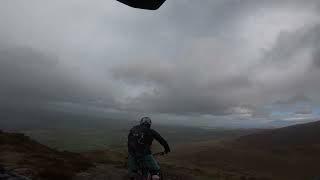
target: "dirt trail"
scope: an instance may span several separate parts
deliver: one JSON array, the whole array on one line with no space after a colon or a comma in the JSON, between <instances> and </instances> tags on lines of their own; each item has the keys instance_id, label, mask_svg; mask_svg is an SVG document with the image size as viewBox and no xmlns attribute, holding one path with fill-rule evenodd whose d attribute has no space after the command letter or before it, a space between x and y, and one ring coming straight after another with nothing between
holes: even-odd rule
<instances>
[{"instance_id":1,"label":"dirt trail","mask_svg":"<svg viewBox=\"0 0 320 180\"><path fill-rule=\"evenodd\" d=\"M88 171L77 174L74 180L122 180L126 179L126 171L123 169L121 169L111 165L100 164L95 167L88 170Z\"/></svg>"},{"instance_id":2,"label":"dirt trail","mask_svg":"<svg viewBox=\"0 0 320 180\"><path fill-rule=\"evenodd\" d=\"M75 176L73 180L127 180L127 173L126 169L125 169L111 165L103 164L97 164L97 166L88 170L88 171L80 173ZM168 180L195 180L195 178L189 177L185 175L170 173L164 173L165 179Z\"/></svg>"}]
</instances>

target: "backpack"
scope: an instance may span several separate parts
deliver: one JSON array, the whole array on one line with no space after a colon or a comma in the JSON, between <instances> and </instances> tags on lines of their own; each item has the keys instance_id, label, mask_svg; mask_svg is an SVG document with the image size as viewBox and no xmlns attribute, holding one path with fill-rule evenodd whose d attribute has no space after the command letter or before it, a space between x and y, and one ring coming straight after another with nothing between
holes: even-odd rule
<instances>
[{"instance_id":1,"label":"backpack","mask_svg":"<svg viewBox=\"0 0 320 180\"><path fill-rule=\"evenodd\" d=\"M146 145L145 141L146 133L144 128L140 126L134 126L130 131L130 133L128 137L128 145L129 151L135 154L144 154L145 148L146 150Z\"/></svg>"}]
</instances>

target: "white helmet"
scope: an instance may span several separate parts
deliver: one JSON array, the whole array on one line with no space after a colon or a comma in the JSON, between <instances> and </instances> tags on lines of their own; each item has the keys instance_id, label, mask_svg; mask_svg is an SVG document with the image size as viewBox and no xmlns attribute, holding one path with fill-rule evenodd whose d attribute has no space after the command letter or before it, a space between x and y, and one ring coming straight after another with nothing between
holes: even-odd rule
<instances>
[{"instance_id":1,"label":"white helmet","mask_svg":"<svg viewBox=\"0 0 320 180\"><path fill-rule=\"evenodd\" d=\"M141 125L147 125L151 126L152 123L151 118L147 117L143 117L142 119L141 117L140 124Z\"/></svg>"}]
</instances>

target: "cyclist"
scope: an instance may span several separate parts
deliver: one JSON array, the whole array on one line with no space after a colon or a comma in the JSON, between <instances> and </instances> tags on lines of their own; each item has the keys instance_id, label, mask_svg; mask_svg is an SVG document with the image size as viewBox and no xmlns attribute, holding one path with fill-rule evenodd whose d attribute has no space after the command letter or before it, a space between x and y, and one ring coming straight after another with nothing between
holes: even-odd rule
<instances>
[{"instance_id":1,"label":"cyclist","mask_svg":"<svg viewBox=\"0 0 320 180\"><path fill-rule=\"evenodd\" d=\"M162 138L160 134L151 128L152 123L150 117L143 117L140 121L140 125L134 126L130 131L128 137L128 151L129 155L128 160L128 167L129 175L130 179L134 179L134 176L138 170L138 161L143 163L147 167L151 174L153 180L157 180L160 179L160 167L158 163L153 156L151 152L151 146L154 139L158 141L165 149L164 153L170 153L170 148L166 140Z\"/></svg>"}]
</instances>

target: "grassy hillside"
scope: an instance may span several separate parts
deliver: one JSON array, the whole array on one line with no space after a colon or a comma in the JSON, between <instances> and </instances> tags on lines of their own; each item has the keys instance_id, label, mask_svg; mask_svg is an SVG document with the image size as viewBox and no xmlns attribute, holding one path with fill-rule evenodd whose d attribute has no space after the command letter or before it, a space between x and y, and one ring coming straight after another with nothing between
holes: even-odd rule
<instances>
[{"instance_id":1,"label":"grassy hillside","mask_svg":"<svg viewBox=\"0 0 320 180\"><path fill-rule=\"evenodd\" d=\"M248 177L259 177L276 180L312 180L316 177L320 177L318 162L320 162L320 145L319 141L320 137L320 129L319 122L299 125L273 130L267 130L262 132L244 136L235 140L222 143L211 142L190 144L183 145L177 148L174 153L166 158L166 161L176 165L189 165L190 167L199 168L206 173L215 176L219 176L224 173L229 173L230 179L236 179Z\"/></svg>"},{"instance_id":2,"label":"grassy hillside","mask_svg":"<svg viewBox=\"0 0 320 180\"><path fill-rule=\"evenodd\" d=\"M22 134L0 132L0 166L11 171L20 173L21 175L25 175L32 178L34 180L38 180L42 179L49 180L70 180L74 174L78 172L83 171L94 165L85 158L79 154L75 153L67 152L61 152L47 147L37 142Z\"/></svg>"},{"instance_id":3,"label":"grassy hillside","mask_svg":"<svg viewBox=\"0 0 320 180\"><path fill-rule=\"evenodd\" d=\"M62 152L52 149L40 144L37 142L22 134L14 133L8 133L0 131L0 168L6 169L6 171L26 176L34 180L105 180L106 178L112 180L123 180L127 177L125 164L126 160L126 154L122 152L116 151L100 150L88 152L80 154L78 153ZM165 175L167 180L195 180L195 178L187 173L177 168L166 168Z\"/></svg>"},{"instance_id":4,"label":"grassy hillside","mask_svg":"<svg viewBox=\"0 0 320 180\"><path fill-rule=\"evenodd\" d=\"M311 123L271 130L218 130L208 131L184 127L159 127L159 131L173 143L172 153L158 159L168 179L201 180L303 180L312 180L320 175L318 163L320 159L320 122ZM34 141L22 134L0 132L0 164L10 167L29 167L36 177L67 179L79 172L82 180L99 180L105 177L112 177L116 180L120 178L119 173L123 176L125 175L126 152L125 145L115 146L114 150L103 150L105 147L91 146L98 149L79 153L62 152L49 148ZM51 137L55 143L61 141L59 146L64 147L71 144L73 148L80 148L87 143L101 144L105 141L115 140L118 135L113 136L109 134L123 134L124 139L128 129L118 129L118 131L104 131L104 127L101 129L97 128L79 129L52 129L48 131L30 131L36 134L41 134L42 141L50 142ZM81 144L80 146L72 145L73 140ZM154 146L154 152L158 151L159 146ZM124 144L126 140L116 140ZM93 168L87 170L88 166Z\"/></svg>"}]
</instances>

